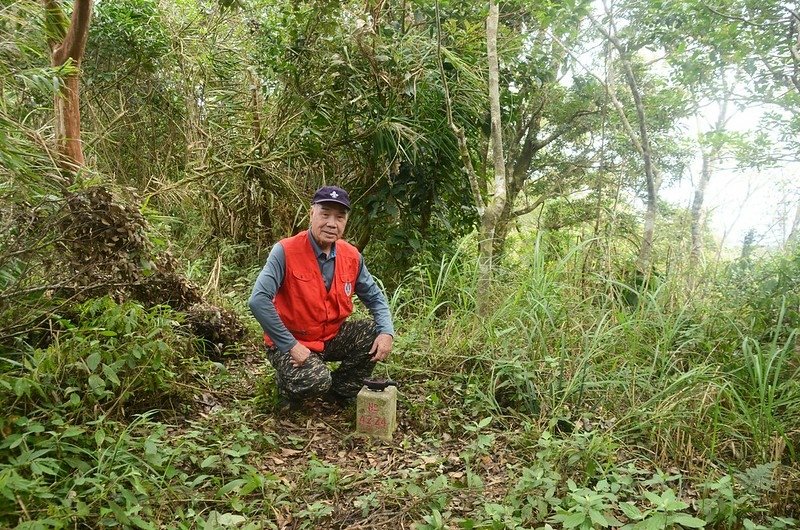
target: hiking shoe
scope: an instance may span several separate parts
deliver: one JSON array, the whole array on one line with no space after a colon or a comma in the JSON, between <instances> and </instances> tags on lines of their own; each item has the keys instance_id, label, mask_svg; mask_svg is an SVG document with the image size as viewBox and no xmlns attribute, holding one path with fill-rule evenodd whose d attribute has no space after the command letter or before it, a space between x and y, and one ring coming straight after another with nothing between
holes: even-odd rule
<instances>
[{"instance_id":1,"label":"hiking shoe","mask_svg":"<svg viewBox=\"0 0 800 530\"><path fill-rule=\"evenodd\" d=\"M275 412L283 413L296 411L301 410L303 404L301 400L289 398L288 397L279 395L277 401L275 405Z\"/></svg>"},{"instance_id":2,"label":"hiking shoe","mask_svg":"<svg viewBox=\"0 0 800 530\"><path fill-rule=\"evenodd\" d=\"M322 400L327 403L334 405L341 408L346 408L355 403L355 397L350 397L342 396L330 388L326 393L322 395Z\"/></svg>"}]
</instances>

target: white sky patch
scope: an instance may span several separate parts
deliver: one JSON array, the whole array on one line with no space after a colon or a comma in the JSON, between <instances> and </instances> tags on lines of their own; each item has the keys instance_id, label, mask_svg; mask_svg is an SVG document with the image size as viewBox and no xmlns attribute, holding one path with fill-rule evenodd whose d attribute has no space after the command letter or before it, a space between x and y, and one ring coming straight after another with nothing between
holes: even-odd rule
<instances>
[{"instance_id":1,"label":"white sky patch","mask_svg":"<svg viewBox=\"0 0 800 530\"><path fill-rule=\"evenodd\" d=\"M800 181L800 163L793 167L788 166L760 171L721 171L713 176L706 191L704 208L710 228L719 240L727 247L738 247L749 230L755 230L757 244L772 247L780 246L785 240L791 228L797 200L797 186L792 183ZM694 187L688 178L680 182L665 188L660 192L663 199L689 209L694 195Z\"/></svg>"},{"instance_id":2,"label":"white sky patch","mask_svg":"<svg viewBox=\"0 0 800 530\"><path fill-rule=\"evenodd\" d=\"M748 231L755 230L757 244L773 248L781 246L788 236L800 195L800 163L785 163L777 167L762 169L735 169L729 163L718 168L713 174L705 194L704 209L709 226L720 242L727 247L739 247ZM679 182L664 187L660 193L661 198L686 208L690 208L694 195L694 183L698 180L700 172L699 152L689 174ZM752 107L742 111L731 110L731 116L726 127L728 131L748 132L757 128L765 108ZM718 107L712 104L705 108L705 116L700 117L701 126L707 131L716 118ZM689 123L689 134L696 137L698 123Z\"/></svg>"}]
</instances>

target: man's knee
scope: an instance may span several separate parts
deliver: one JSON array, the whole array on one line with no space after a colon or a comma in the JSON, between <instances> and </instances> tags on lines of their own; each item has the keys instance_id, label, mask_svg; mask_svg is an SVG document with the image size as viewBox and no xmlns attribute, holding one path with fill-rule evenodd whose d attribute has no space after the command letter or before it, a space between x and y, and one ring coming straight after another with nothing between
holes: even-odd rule
<instances>
[{"instance_id":1,"label":"man's knee","mask_svg":"<svg viewBox=\"0 0 800 530\"><path fill-rule=\"evenodd\" d=\"M332 380L330 371L321 359L315 359L309 358L305 365L298 370L294 370L285 378L286 389L292 398L309 398L326 393L331 388Z\"/></svg>"},{"instance_id":2,"label":"man's knee","mask_svg":"<svg viewBox=\"0 0 800 530\"><path fill-rule=\"evenodd\" d=\"M327 370L324 375L315 376L306 378L299 382L295 389L295 394L299 397L307 398L323 394L329 390L332 383L331 373Z\"/></svg>"},{"instance_id":3,"label":"man's knee","mask_svg":"<svg viewBox=\"0 0 800 530\"><path fill-rule=\"evenodd\" d=\"M346 321L343 325L336 337L326 344L325 354L325 358L331 360L343 360L354 355L365 354L369 351L374 341L378 334L374 322L369 320L359 320L355 321Z\"/></svg>"}]
</instances>

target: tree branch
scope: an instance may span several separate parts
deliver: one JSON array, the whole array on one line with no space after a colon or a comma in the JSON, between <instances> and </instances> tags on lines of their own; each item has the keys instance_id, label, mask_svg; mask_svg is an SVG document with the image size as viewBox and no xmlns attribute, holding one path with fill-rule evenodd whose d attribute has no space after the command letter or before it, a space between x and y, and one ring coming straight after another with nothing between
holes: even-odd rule
<instances>
[{"instance_id":1,"label":"tree branch","mask_svg":"<svg viewBox=\"0 0 800 530\"><path fill-rule=\"evenodd\" d=\"M525 207L520 209L513 212L511 216L514 218L516 218L531 212L543 204L551 195L543 194L538 197L533 203Z\"/></svg>"},{"instance_id":2,"label":"tree branch","mask_svg":"<svg viewBox=\"0 0 800 530\"><path fill-rule=\"evenodd\" d=\"M647 180L648 196L654 197L660 185L660 177L652 161L652 155L649 142L649 138L642 94L632 68L630 60L624 48L618 39L599 24L594 18L590 17L596 27L616 49L620 57L627 83L634 101L637 114L639 129L638 141L634 141L643 158ZM628 131L632 140L636 137L632 130Z\"/></svg>"},{"instance_id":3,"label":"tree branch","mask_svg":"<svg viewBox=\"0 0 800 530\"><path fill-rule=\"evenodd\" d=\"M594 114L593 111L580 110L582 111L576 111L573 115L568 118L567 122L562 124L547 137L540 141L535 143L536 151L540 150L548 145L573 128L573 122L583 116Z\"/></svg>"},{"instance_id":4,"label":"tree branch","mask_svg":"<svg viewBox=\"0 0 800 530\"><path fill-rule=\"evenodd\" d=\"M586 72L598 81L611 101L622 123L624 129L629 138L636 149L638 154L642 155L642 147L637 136L634 131L626 115L623 107L621 103L617 98L613 89L606 81L602 79L589 68L582 64L578 56L570 50L555 35L551 34L553 41L557 44L577 62ZM596 25L598 24L596 20L592 19L592 22Z\"/></svg>"},{"instance_id":5,"label":"tree branch","mask_svg":"<svg viewBox=\"0 0 800 530\"><path fill-rule=\"evenodd\" d=\"M713 8L707 4L703 2L702 7L723 18L729 20L733 20L744 24L750 26L761 29L767 29L771 26L780 25L779 22L760 24L755 23L743 17L734 15L730 15L722 12Z\"/></svg>"}]
</instances>

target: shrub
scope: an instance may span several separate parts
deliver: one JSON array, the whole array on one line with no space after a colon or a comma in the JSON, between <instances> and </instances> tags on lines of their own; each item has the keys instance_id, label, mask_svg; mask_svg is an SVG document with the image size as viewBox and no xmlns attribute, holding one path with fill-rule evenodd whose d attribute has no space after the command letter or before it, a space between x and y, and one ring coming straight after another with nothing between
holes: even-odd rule
<instances>
[{"instance_id":1,"label":"shrub","mask_svg":"<svg viewBox=\"0 0 800 530\"><path fill-rule=\"evenodd\" d=\"M74 316L57 321L63 331L54 332L52 343L46 348L28 349L1 359L3 372L0 376L0 405L20 416L30 416L38 409L55 408L78 415L124 414L127 404L148 404L172 391L172 383L176 378L175 368L179 360L179 353L188 349L188 339L179 334L176 314L164 307L145 308L133 302L119 304L105 297L86 302L76 307Z\"/></svg>"}]
</instances>

